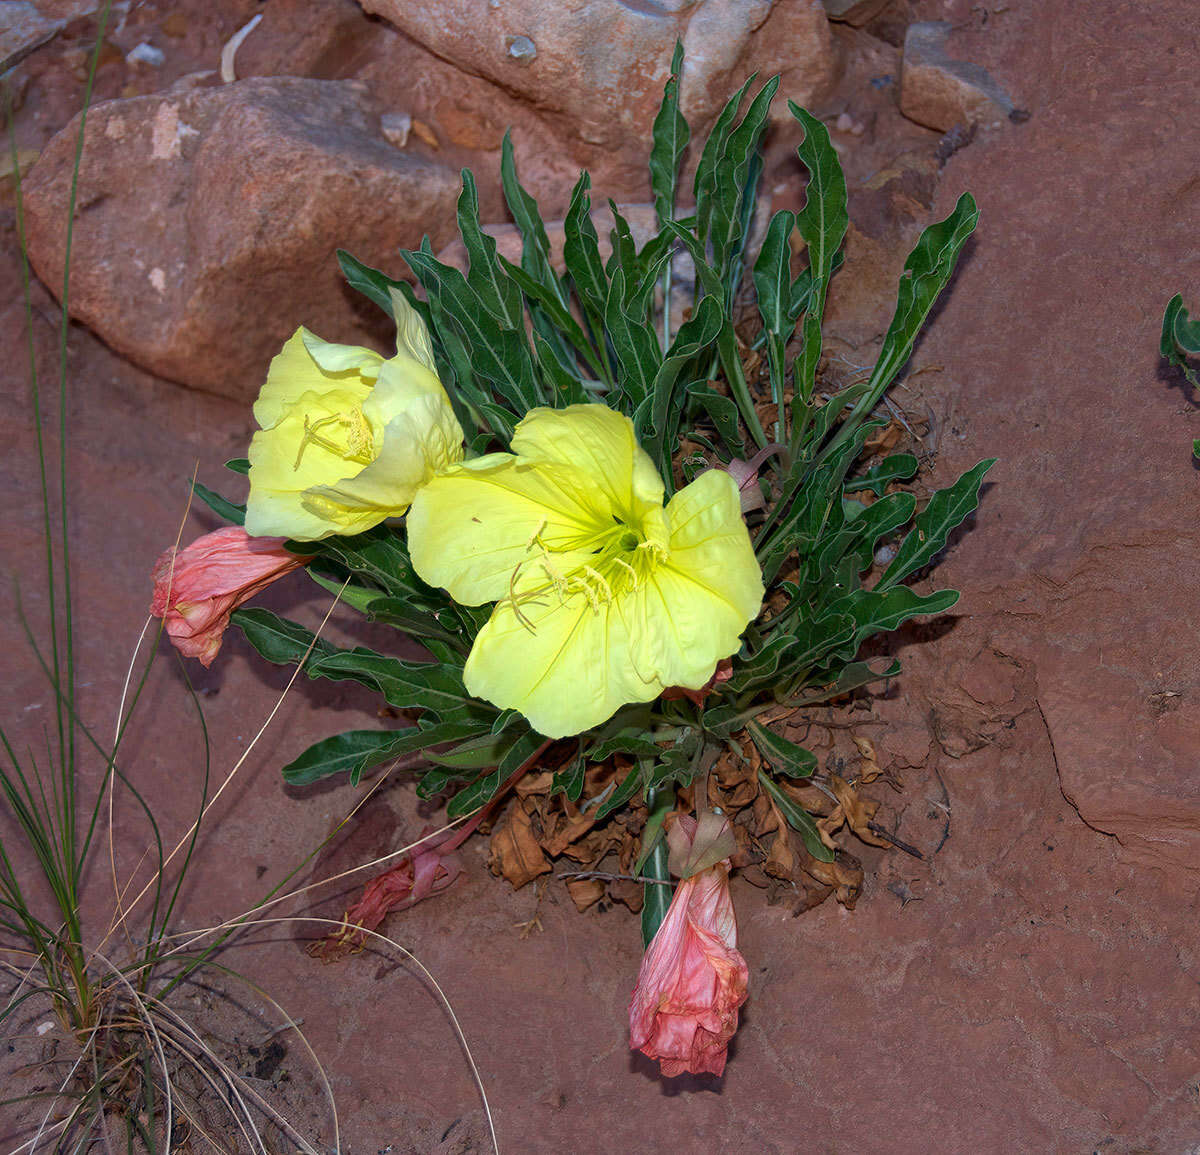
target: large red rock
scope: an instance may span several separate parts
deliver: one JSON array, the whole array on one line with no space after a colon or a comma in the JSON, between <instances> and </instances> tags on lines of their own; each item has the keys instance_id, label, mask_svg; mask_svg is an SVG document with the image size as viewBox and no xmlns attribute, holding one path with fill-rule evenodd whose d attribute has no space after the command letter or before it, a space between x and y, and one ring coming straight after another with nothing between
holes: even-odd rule
<instances>
[{"instance_id":1,"label":"large red rock","mask_svg":"<svg viewBox=\"0 0 1200 1155\"><path fill-rule=\"evenodd\" d=\"M416 246L427 231L438 246L451 236L459 178L449 167L391 146L380 136L378 115L356 83L276 78L107 102L90 110L80 173L72 258L70 312L130 360L163 377L230 396L253 398L271 357L302 322L332 340L361 342L371 337L377 318L345 290L333 253L340 246L398 276L404 268L395 250ZM66 215L78 122L74 121L50 142L27 179L26 196L29 253L37 273L55 292L62 283Z\"/></svg>"},{"instance_id":2,"label":"large red rock","mask_svg":"<svg viewBox=\"0 0 1200 1155\"><path fill-rule=\"evenodd\" d=\"M684 113L696 124L709 120L737 86L756 69L764 76L783 72L783 91L802 104L827 87L835 74L827 19L822 5L805 0L756 0L749 4L732 0L672 0L657 4L627 4L612 0L586 4L547 4L540 0L512 0L486 5L459 0L424 6L397 0L360 0L364 8L389 20L413 40L472 76L483 77L498 89L521 96L554 121L557 134L595 145L645 151L649 129L660 102L676 39L682 40L686 56L680 96ZM779 115L787 115L782 100Z\"/></svg>"}]
</instances>

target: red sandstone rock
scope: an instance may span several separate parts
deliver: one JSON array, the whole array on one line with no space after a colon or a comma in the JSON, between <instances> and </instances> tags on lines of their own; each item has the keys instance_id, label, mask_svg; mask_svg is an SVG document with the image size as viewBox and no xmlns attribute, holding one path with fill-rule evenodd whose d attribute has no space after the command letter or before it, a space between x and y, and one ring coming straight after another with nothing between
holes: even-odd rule
<instances>
[{"instance_id":1,"label":"red sandstone rock","mask_svg":"<svg viewBox=\"0 0 1200 1155\"><path fill-rule=\"evenodd\" d=\"M330 340L363 342L370 332L341 280L333 251L341 246L397 275L404 270L396 248L417 246L427 230L437 246L450 236L459 181L454 170L390 146L378 133L379 121L358 84L281 78L108 102L90 112L77 201L70 311L120 353L161 376L231 396L253 398L270 358L301 322ZM61 284L65 236L64 224L77 129L75 120L50 142L27 179L28 250L38 275L55 290Z\"/></svg>"},{"instance_id":2,"label":"red sandstone rock","mask_svg":"<svg viewBox=\"0 0 1200 1155\"><path fill-rule=\"evenodd\" d=\"M901 112L918 123L945 132L958 125L970 125L1002 121L1014 108L1012 100L986 70L977 64L950 59L944 47L951 28L948 22L913 23L909 28L905 40L900 98Z\"/></svg>"},{"instance_id":3,"label":"red sandstone rock","mask_svg":"<svg viewBox=\"0 0 1200 1155\"><path fill-rule=\"evenodd\" d=\"M660 102L676 39L682 39L686 53L681 92L682 110L696 124L711 118L740 82L757 69L766 77L782 70L787 94L802 104L827 87L834 74L827 21L822 5L806 0L737 2L733 0L673 1L652 5L625 4L610 0L583 5L555 5L536 0L511 0L489 5L452 0L436 5L418 5L395 0L360 0L364 8L389 20L413 40L472 75L532 102L541 113L557 118L556 129L562 136L594 144L645 151L645 136ZM787 115L781 101L779 116Z\"/></svg>"}]
</instances>

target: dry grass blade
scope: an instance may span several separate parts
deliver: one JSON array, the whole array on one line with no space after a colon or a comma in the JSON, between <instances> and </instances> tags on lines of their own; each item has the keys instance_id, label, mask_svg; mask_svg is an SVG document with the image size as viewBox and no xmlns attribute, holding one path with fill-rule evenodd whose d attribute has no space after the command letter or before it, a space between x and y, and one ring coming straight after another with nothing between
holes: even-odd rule
<instances>
[{"instance_id":1,"label":"dry grass blade","mask_svg":"<svg viewBox=\"0 0 1200 1155\"><path fill-rule=\"evenodd\" d=\"M117 929L124 925L130 911L150 890L157 879L189 840L232 781L274 719L304 666L305 662L323 631L340 599L340 593L332 601L302 658L297 664L278 699L252 740L234 764L211 799L206 803L200 814L161 863L154 875L142 888L127 907L114 914L114 920L97 949L102 949Z\"/></svg>"},{"instance_id":2,"label":"dry grass blade","mask_svg":"<svg viewBox=\"0 0 1200 1155\"><path fill-rule=\"evenodd\" d=\"M418 969L436 993L450 1020L457 1038L462 1048L481 1098L495 1155L501 1155L493 1118L483 1081L460 1022L447 995L432 974L412 952L388 936L362 928L364 935L399 952ZM292 924L304 923L320 925L335 929L341 925L337 920L308 915L304 916L275 916L268 918L257 918L244 926ZM220 933L229 927L225 923L192 933L197 937ZM296 1027L297 1034L303 1039L303 1033Z\"/></svg>"}]
</instances>

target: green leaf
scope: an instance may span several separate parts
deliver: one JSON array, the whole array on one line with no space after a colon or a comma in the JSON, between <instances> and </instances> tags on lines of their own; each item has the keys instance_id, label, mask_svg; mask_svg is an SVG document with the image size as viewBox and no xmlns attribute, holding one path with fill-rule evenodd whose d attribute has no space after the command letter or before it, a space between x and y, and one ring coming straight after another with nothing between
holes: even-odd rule
<instances>
[{"instance_id":1,"label":"green leaf","mask_svg":"<svg viewBox=\"0 0 1200 1155\"><path fill-rule=\"evenodd\" d=\"M510 735L496 735L489 732L472 738L444 752L438 753L432 752L427 755L429 761L436 765L454 769L470 770L496 766L512 743L513 739Z\"/></svg>"},{"instance_id":2,"label":"green leaf","mask_svg":"<svg viewBox=\"0 0 1200 1155\"><path fill-rule=\"evenodd\" d=\"M984 476L997 459L986 459L961 476L954 485L933 494L924 510L916 517L912 531L906 536L893 560L876 587L876 591L885 591L895 586L907 576L926 565L945 545L949 535L970 514L977 508L979 491Z\"/></svg>"},{"instance_id":3,"label":"green leaf","mask_svg":"<svg viewBox=\"0 0 1200 1155\"><path fill-rule=\"evenodd\" d=\"M837 154L831 145L828 130L821 122L790 100L788 109L804 129L804 138L797 151L799 158L810 174L804 207L796 217L796 228L807 243L811 282L803 328L803 344L795 368L795 393L806 402L812 394L822 346L821 329L827 287L848 226L846 181Z\"/></svg>"},{"instance_id":4,"label":"green leaf","mask_svg":"<svg viewBox=\"0 0 1200 1155\"><path fill-rule=\"evenodd\" d=\"M847 494L869 490L877 496L882 495L887 485L892 482L911 479L916 473L918 468L918 459L911 454L897 453L888 457L873 467L864 476L847 479L844 485L844 490Z\"/></svg>"},{"instance_id":5,"label":"green leaf","mask_svg":"<svg viewBox=\"0 0 1200 1155\"><path fill-rule=\"evenodd\" d=\"M333 775L348 772L352 786L357 784L365 770L384 761L449 741L460 740L471 732L461 723L416 726L396 731L350 731L319 741L282 769L282 774L286 782L292 785L307 785Z\"/></svg>"},{"instance_id":6,"label":"green leaf","mask_svg":"<svg viewBox=\"0 0 1200 1155\"><path fill-rule=\"evenodd\" d=\"M853 551L860 572L866 569L873 563L876 546L879 540L908 524L915 511L916 501L912 494L905 492L898 492L879 499L850 524L849 534L853 545Z\"/></svg>"},{"instance_id":7,"label":"green leaf","mask_svg":"<svg viewBox=\"0 0 1200 1155\"><path fill-rule=\"evenodd\" d=\"M378 690L391 705L399 709L421 708L443 716L469 703L475 704L463 687L461 670L448 665L434 662L406 662L359 647L352 650L338 650L310 658L307 670L310 677L322 677L334 680L353 679Z\"/></svg>"},{"instance_id":8,"label":"green leaf","mask_svg":"<svg viewBox=\"0 0 1200 1155\"><path fill-rule=\"evenodd\" d=\"M566 306L566 296L551 264L549 242L536 199L525 190L518 178L510 133L506 131L502 140L501 175L504 196L510 212L522 235L523 243L521 266L526 272L553 291L562 304Z\"/></svg>"},{"instance_id":9,"label":"green leaf","mask_svg":"<svg viewBox=\"0 0 1200 1155\"><path fill-rule=\"evenodd\" d=\"M509 330L524 324L520 289L506 273L497 257L495 239L481 229L479 218L477 190L471 170L463 168L462 173L462 188L457 207L458 228L469 257L468 282L482 304Z\"/></svg>"},{"instance_id":10,"label":"green leaf","mask_svg":"<svg viewBox=\"0 0 1200 1155\"><path fill-rule=\"evenodd\" d=\"M301 661L312 646L312 655L319 655L332 649L329 643L315 637L312 631L260 607L243 607L231 614L231 623L241 630L249 643L268 661L274 664L292 664Z\"/></svg>"},{"instance_id":11,"label":"green leaf","mask_svg":"<svg viewBox=\"0 0 1200 1155\"><path fill-rule=\"evenodd\" d=\"M609 291L608 279L600 256L597 233L590 215L590 176L584 171L575 186L564 222L564 262L583 307L595 325L602 319Z\"/></svg>"},{"instance_id":12,"label":"green leaf","mask_svg":"<svg viewBox=\"0 0 1200 1155\"><path fill-rule=\"evenodd\" d=\"M806 749L773 732L755 720L747 722L747 730L760 753L775 770L791 778L806 778L811 776L817 767L817 757Z\"/></svg>"},{"instance_id":13,"label":"green leaf","mask_svg":"<svg viewBox=\"0 0 1200 1155\"><path fill-rule=\"evenodd\" d=\"M224 467L236 473L243 475L248 474L250 467L250 463L248 459L242 458L228 460L224 463Z\"/></svg>"},{"instance_id":14,"label":"green leaf","mask_svg":"<svg viewBox=\"0 0 1200 1155\"><path fill-rule=\"evenodd\" d=\"M238 505L230 502L212 490L197 481L193 481L192 486L194 494L219 516L235 525L244 525L246 505Z\"/></svg>"},{"instance_id":15,"label":"green leaf","mask_svg":"<svg viewBox=\"0 0 1200 1155\"><path fill-rule=\"evenodd\" d=\"M301 661L311 645L311 650L305 669L310 678L322 677L332 680L354 680L382 694L390 704L400 709L422 708L447 719L467 708L478 713L489 728L496 711L470 698L463 687L461 668L438 662L414 663L392 658L361 647L350 650L339 650L296 623L284 619L260 607L237 609L231 619L263 657L276 664L289 664Z\"/></svg>"},{"instance_id":16,"label":"green leaf","mask_svg":"<svg viewBox=\"0 0 1200 1155\"><path fill-rule=\"evenodd\" d=\"M764 771L760 770L758 776L760 781L774 800L786 822L798 832L807 850L814 858L824 862L833 862L835 858L834 852L822 843L816 823L813 818L787 795Z\"/></svg>"},{"instance_id":17,"label":"green leaf","mask_svg":"<svg viewBox=\"0 0 1200 1155\"><path fill-rule=\"evenodd\" d=\"M675 402L679 379L689 367L694 366L707 352L720 334L726 320L719 298L706 294L695 308L692 316L682 324L652 382L650 419L652 427L640 438L651 457L660 458L664 474L668 474L674 442L670 427L677 427L681 409ZM673 415L677 418L673 423L668 420Z\"/></svg>"},{"instance_id":18,"label":"green leaf","mask_svg":"<svg viewBox=\"0 0 1200 1155\"><path fill-rule=\"evenodd\" d=\"M501 256L501 263L514 284L529 298L544 308L551 321L595 372L601 373L601 359L576 319L548 288L542 285L522 269L513 265Z\"/></svg>"},{"instance_id":19,"label":"green leaf","mask_svg":"<svg viewBox=\"0 0 1200 1155\"><path fill-rule=\"evenodd\" d=\"M555 407L565 407L572 404L585 403L594 400L588 393L576 371L566 366L552 346L539 334L534 337L535 357Z\"/></svg>"},{"instance_id":20,"label":"green leaf","mask_svg":"<svg viewBox=\"0 0 1200 1155\"><path fill-rule=\"evenodd\" d=\"M1164 316L1160 344L1160 354L1174 366L1182 370L1193 387L1200 388L1200 378L1185 359L1185 355L1200 355L1200 319L1190 320L1181 294L1176 294L1168 303Z\"/></svg>"},{"instance_id":21,"label":"green leaf","mask_svg":"<svg viewBox=\"0 0 1200 1155\"><path fill-rule=\"evenodd\" d=\"M869 591L857 590L831 607L832 612L849 614L855 621L854 648L876 633L894 630L910 618L919 615L933 615L949 609L958 601L959 593L955 590L940 590L928 595L919 595L907 586L898 586L884 591L877 588Z\"/></svg>"},{"instance_id":22,"label":"green leaf","mask_svg":"<svg viewBox=\"0 0 1200 1155\"><path fill-rule=\"evenodd\" d=\"M730 456L744 457L746 453L744 441L741 434L738 407L730 398L716 392L709 387L707 381L697 381L688 385L686 390L689 397L698 401L707 414L715 429L729 451Z\"/></svg>"},{"instance_id":23,"label":"green leaf","mask_svg":"<svg viewBox=\"0 0 1200 1155\"><path fill-rule=\"evenodd\" d=\"M393 312L390 290L396 288L402 290L411 288L404 282L395 280L358 260L345 250L337 249L336 257L343 274L350 286L367 297L392 318Z\"/></svg>"},{"instance_id":24,"label":"green leaf","mask_svg":"<svg viewBox=\"0 0 1200 1155\"><path fill-rule=\"evenodd\" d=\"M705 196L702 201L699 185L702 175L697 171L697 212L699 233L713 248L713 264L725 284L727 301L731 303L738 258L745 243L744 210L752 208L753 186L757 178L758 146L765 128L771 102L779 84L779 76L766 82L755 96L736 128L721 129L720 154L706 176ZM710 137L710 145L725 115L723 111ZM729 102L739 104L745 87ZM700 165L708 160L709 148L707 144Z\"/></svg>"},{"instance_id":25,"label":"green leaf","mask_svg":"<svg viewBox=\"0 0 1200 1155\"><path fill-rule=\"evenodd\" d=\"M826 702L839 697L863 686L894 676L899 673L901 667L898 661L892 659L882 671L874 670L867 661L847 664L837 678L819 689L795 698L788 698L788 704L795 709Z\"/></svg>"},{"instance_id":26,"label":"green leaf","mask_svg":"<svg viewBox=\"0 0 1200 1155\"><path fill-rule=\"evenodd\" d=\"M442 626L434 613L415 609L405 598L381 597L376 592L365 607L365 611L371 618L394 626L410 637L420 639L437 639L453 645L464 652L470 639L465 639L460 633Z\"/></svg>"},{"instance_id":27,"label":"green leaf","mask_svg":"<svg viewBox=\"0 0 1200 1155\"><path fill-rule=\"evenodd\" d=\"M577 756L565 768L554 773L551 784L551 794L560 792L565 793L571 802L578 802L585 784L587 761L581 756Z\"/></svg>"},{"instance_id":28,"label":"green leaf","mask_svg":"<svg viewBox=\"0 0 1200 1155\"><path fill-rule=\"evenodd\" d=\"M633 869L635 875L640 875L647 860L663 836L663 829L666 817L672 812L675 800L673 790L666 789L655 792L655 803L653 808L648 814L641 836L641 848Z\"/></svg>"},{"instance_id":29,"label":"green leaf","mask_svg":"<svg viewBox=\"0 0 1200 1155\"><path fill-rule=\"evenodd\" d=\"M662 363L662 352L656 335L646 318L644 312L640 316L630 312L625 302L627 287L625 269L618 267L613 271L605 308L605 324L617 358L622 389L634 408L651 395L654 380Z\"/></svg>"},{"instance_id":30,"label":"green leaf","mask_svg":"<svg viewBox=\"0 0 1200 1155\"><path fill-rule=\"evenodd\" d=\"M318 572L311 564L306 571L309 578L321 587L337 597L339 601L364 614L368 613L367 607L374 601L379 599L379 591L372 588L357 586L341 578L331 579Z\"/></svg>"},{"instance_id":31,"label":"green leaf","mask_svg":"<svg viewBox=\"0 0 1200 1155\"><path fill-rule=\"evenodd\" d=\"M661 747L648 737L642 729L627 728L601 740L585 751L585 756L589 761L598 763L603 761L615 753L623 753L641 757L657 758L663 751Z\"/></svg>"},{"instance_id":32,"label":"green leaf","mask_svg":"<svg viewBox=\"0 0 1200 1155\"><path fill-rule=\"evenodd\" d=\"M733 125L746 92L753 78L749 78L736 93L731 96L714 122L704 145L694 178L693 190L696 207L696 229L702 241L707 240L711 232L711 224L715 209L713 204L719 172Z\"/></svg>"},{"instance_id":33,"label":"green leaf","mask_svg":"<svg viewBox=\"0 0 1200 1155\"><path fill-rule=\"evenodd\" d=\"M374 582L386 594L406 600L413 608L428 609L446 608L449 604L446 596L423 584L413 570L403 538L390 529L382 526L352 537L330 537L319 542L289 543L298 552L332 559L356 575Z\"/></svg>"},{"instance_id":34,"label":"green leaf","mask_svg":"<svg viewBox=\"0 0 1200 1155\"><path fill-rule=\"evenodd\" d=\"M523 324L518 327L506 327L488 308L477 292L459 270L443 264L423 250L401 252L433 301L436 296L443 318L462 329L469 354L471 376L486 378L501 396L511 403L519 416L543 402Z\"/></svg>"},{"instance_id":35,"label":"green leaf","mask_svg":"<svg viewBox=\"0 0 1200 1155\"><path fill-rule=\"evenodd\" d=\"M662 883L669 883L668 848L665 840L659 840L654 845L639 872L643 878L654 880L644 885L644 902L641 920L641 928L644 947L648 948L666 916L673 893L673 888ZM671 805L674 799L674 788L663 788L652 792L647 801L651 814L661 806L663 794Z\"/></svg>"},{"instance_id":36,"label":"green leaf","mask_svg":"<svg viewBox=\"0 0 1200 1155\"><path fill-rule=\"evenodd\" d=\"M525 763L534 756L545 740L540 734L527 729L523 734L509 738L508 745L494 771L482 776L450 800L447 806L447 817L451 819L470 813L490 801L509 778Z\"/></svg>"},{"instance_id":37,"label":"green leaf","mask_svg":"<svg viewBox=\"0 0 1200 1155\"><path fill-rule=\"evenodd\" d=\"M359 730L347 732L324 739L309 747L306 751L283 768L282 773L284 780L291 785L307 785L336 774L350 773L356 783L366 769L392 757L397 743L402 743L412 731L395 732Z\"/></svg>"},{"instance_id":38,"label":"green leaf","mask_svg":"<svg viewBox=\"0 0 1200 1155\"><path fill-rule=\"evenodd\" d=\"M677 179L680 161L689 141L690 131L686 120L679 111L679 82L683 58L683 44L677 40L671 64L671 74L664 88L663 99L653 125L652 134L653 142L649 160L650 180L659 226L674 217Z\"/></svg>"},{"instance_id":39,"label":"green leaf","mask_svg":"<svg viewBox=\"0 0 1200 1155\"><path fill-rule=\"evenodd\" d=\"M871 412L909 357L917 336L936 300L953 275L960 251L976 226L979 211L971 194L963 193L949 217L925 229L907 260L899 284L897 307L869 381L867 391L839 431L838 438L849 437L861 420Z\"/></svg>"}]
</instances>

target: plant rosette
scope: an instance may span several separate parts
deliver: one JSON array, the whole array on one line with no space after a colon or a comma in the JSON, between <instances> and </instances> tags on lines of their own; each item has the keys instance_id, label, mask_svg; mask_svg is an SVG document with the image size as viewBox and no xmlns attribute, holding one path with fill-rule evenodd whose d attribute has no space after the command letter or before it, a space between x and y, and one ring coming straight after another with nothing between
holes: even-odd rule
<instances>
[{"instance_id":1,"label":"plant rosette","mask_svg":"<svg viewBox=\"0 0 1200 1155\"><path fill-rule=\"evenodd\" d=\"M439 852L450 852L485 816L494 819L493 866L518 886L540 875L561 853L590 868L567 884L578 907L615 899L640 912L647 946L668 916L671 892L664 829L688 830L679 815L719 805L725 814L722 862L763 866L775 881L853 905L863 873L833 836L844 827L874 845L896 844L873 826L874 804L770 723L813 704L834 702L898 671L897 663L859 657L867 639L955 604L957 591L916 592L907 582L930 565L977 503L988 460L921 503L902 486L919 472L916 455L883 450L881 407L978 218L970 195L920 236L900 279L896 311L867 377L842 385L822 366L822 311L848 225L846 183L825 126L791 103L804 137L797 154L810 176L803 210L774 214L757 255L746 250L760 169L759 146L779 79L734 93L702 146L686 212L677 178L690 133L678 105L679 48L653 131L650 172L660 230L639 248L618 209L606 261L590 213L589 175L580 175L565 219L564 272L555 268L536 201L519 181L511 142L503 141L500 179L524 243L519 266L504 259L480 224L474 177L464 170L457 224L470 260L467 273L437 261L428 244L403 254L420 292L339 252L346 279L396 321L396 355L325 343L302 328L274 361L254 412L261 429L235 470L249 473L249 499L243 508L198 485L200 497L251 533L284 537L311 577L354 609L422 644L428 658L415 661L331 643L261 608L237 608L230 619L269 662L302 663L309 677L357 681L380 695L403 719L397 726L335 734L293 757L282 773L294 785L344 774L352 781L403 756L425 760L419 795L446 796L449 818L474 817ZM726 983L712 988L725 1009L712 1045L661 1050L671 1070L718 1070L737 1001ZM688 877L679 886L718 899L721 949L736 953L724 866L709 865L708 883ZM655 303L671 299L672 257L690 257L693 307L678 327ZM371 902L371 918L416 898L414 859ZM665 1038L644 1007L637 1036ZM752 349L739 340L748 320L758 323ZM739 311L745 285L754 292L754 313Z\"/></svg>"}]
</instances>

